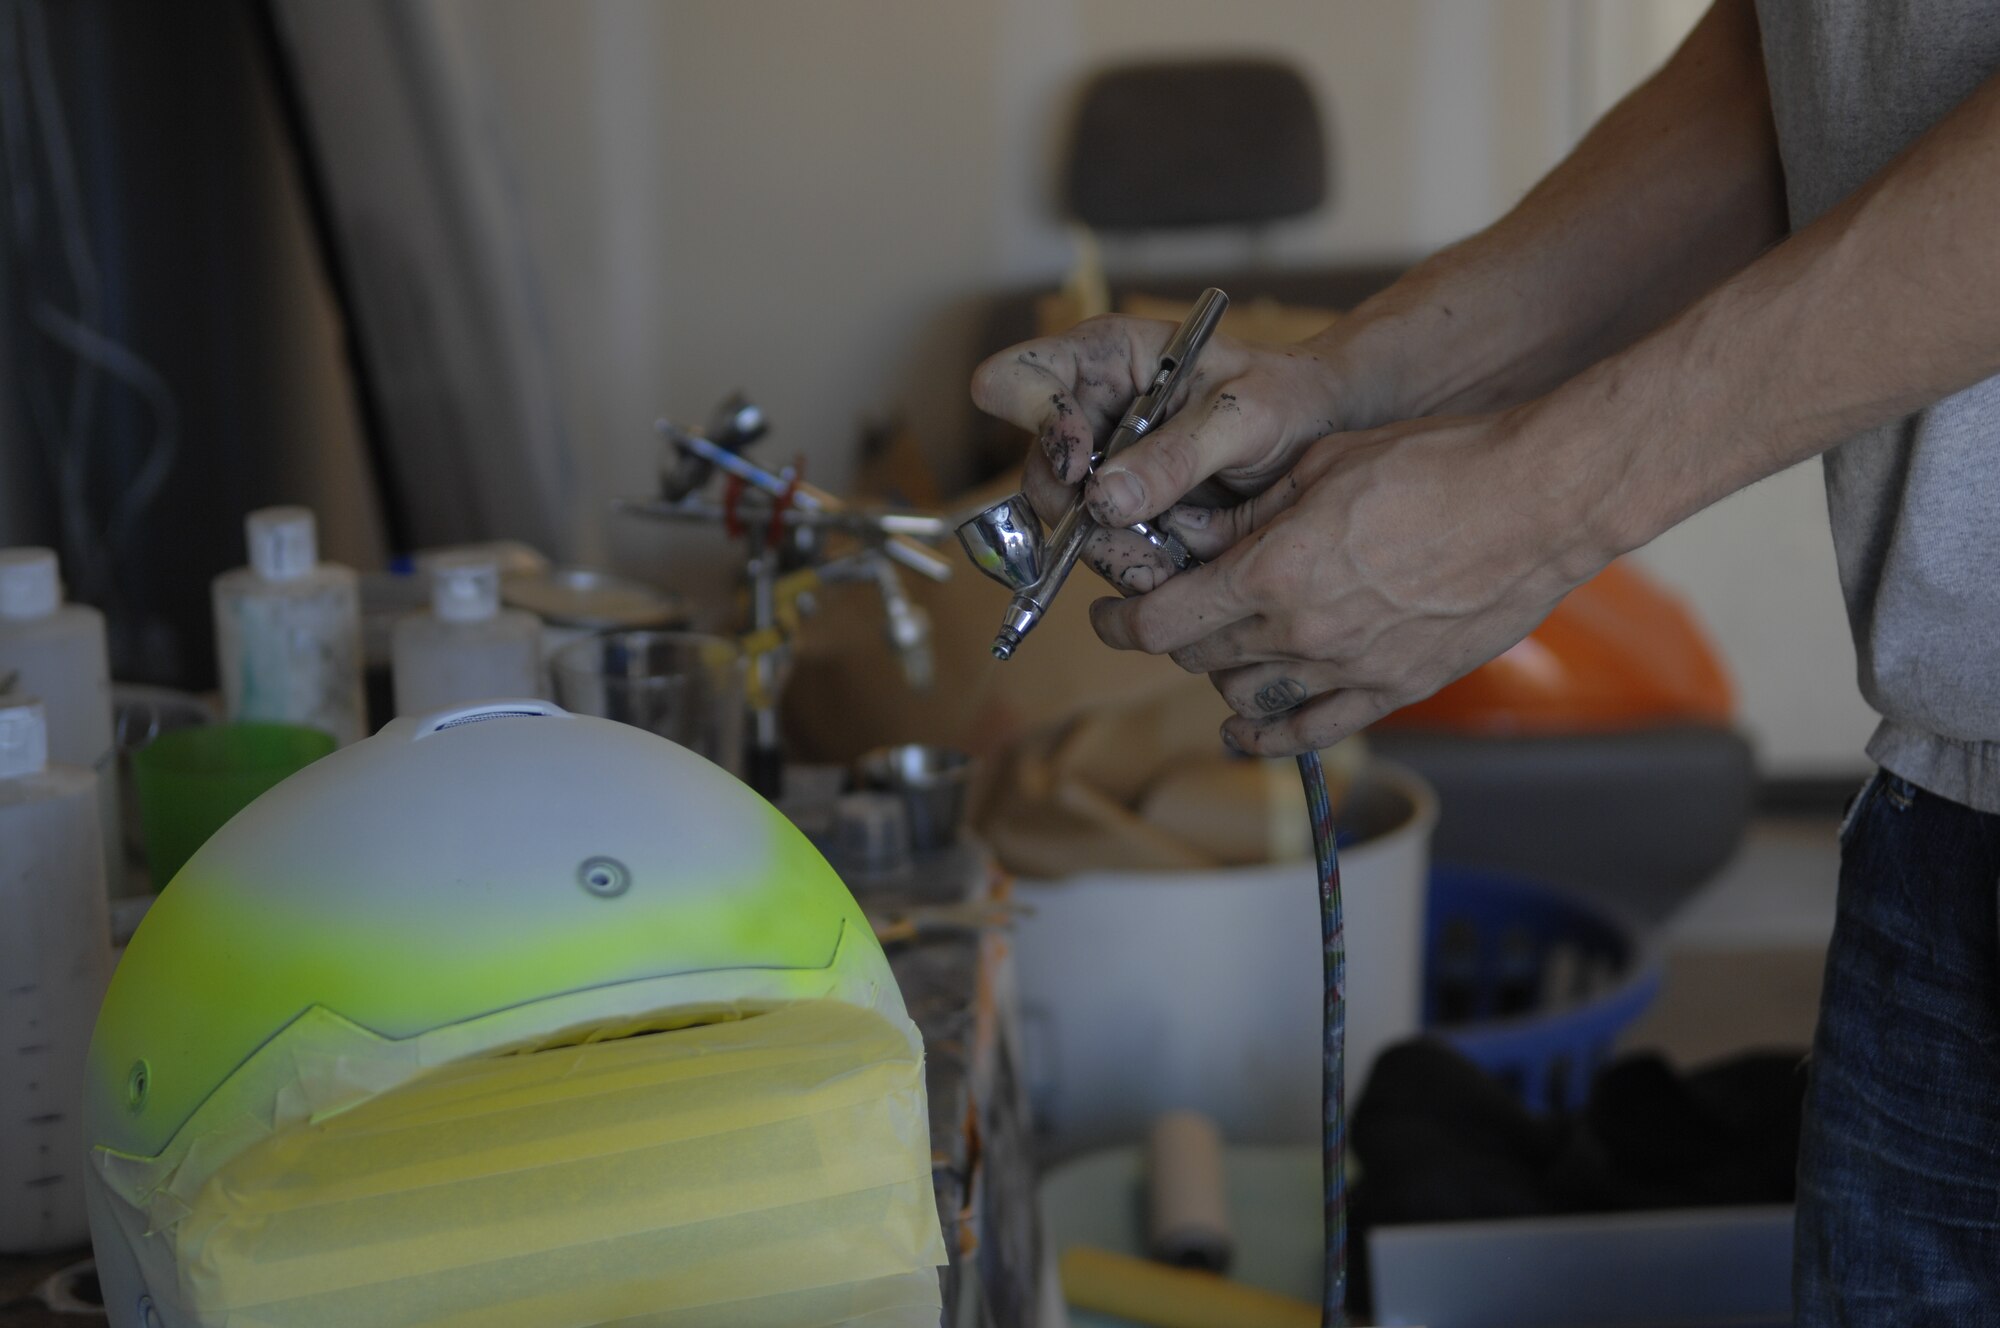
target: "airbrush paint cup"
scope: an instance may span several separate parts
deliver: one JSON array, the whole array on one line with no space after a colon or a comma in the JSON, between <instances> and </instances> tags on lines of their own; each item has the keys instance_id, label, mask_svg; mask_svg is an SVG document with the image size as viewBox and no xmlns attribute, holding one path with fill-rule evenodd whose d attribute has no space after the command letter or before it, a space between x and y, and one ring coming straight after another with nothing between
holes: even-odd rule
<instances>
[{"instance_id":1,"label":"airbrush paint cup","mask_svg":"<svg viewBox=\"0 0 2000 1328\"><path fill-rule=\"evenodd\" d=\"M1015 591L1031 586L1042 575L1044 540L1039 522L1024 493L1014 495L986 508L957 526L957 536L975 566L986 575Z\"/></svg>"}]
</instances>

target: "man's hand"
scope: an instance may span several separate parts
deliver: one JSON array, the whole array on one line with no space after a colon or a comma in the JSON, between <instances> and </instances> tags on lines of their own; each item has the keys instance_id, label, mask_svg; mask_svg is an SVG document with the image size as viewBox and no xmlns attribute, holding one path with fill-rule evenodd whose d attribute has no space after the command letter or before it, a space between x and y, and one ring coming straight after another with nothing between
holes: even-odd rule
<instances>
[{"instance_id":1,"label":"man's hand","mask_svg":"<svg viewBox=\"0 0 2000 1328\"><path fill-rule=\"evenodd\" d=\"M1518 642L1572 589L1608 562L1614 551L1593 538L1583 497L1595 490L1579 476L1548 472L1576 455L1568 439L1543 438L1522 411L1488 416L1414 422L1316 441L1282 480L1235 507L1178 514L1178 524L1195 555L1216 560L1133 600L1101 600L1091 608L1096 631L1108 645L1171 655L1189 671L1207 672L1236 713L1223 727L1224 740L1241 751L1284 756L1327 746L1394 709L1428 695Z\"/></svg>"},{"instance_id":2,"label":"man's hand","mask_svg":"<svg viewBox=\"0 0 2000 1328\"><path fill-rule=\"evenodd\" d=\"M1637 343L1590 366L1547 394L1494 414L1423 419L1314 442L1283 482L1206 518L1178 512L1175 525L1208 565L1174 578L1139 599L1092 606L1098 634L1112 646L1171 654L1187 669L1210 673L1235 711L1224 736L1241 749L1275 755L1323 746L1448 683L1522 639L1575 584L1719 498L1856 434L2000 374L2000 268L1981 228L2000 208L2000 75L1993 76L1853 194Z\"/></svg>"},{"instance_id":3,"label":"man's hand","mask_svg":"<svg viewBox=\"0 0 2000 1328\"><path fill-rule=\"evenodd\" d=\"M1263 348L1217 336L1206 349L1177 415L1106 468L1089 493L1094 517L1114 528L1161 514L1187 496L1211 506L1262 493L1319 437L1417 417L1484 412L1515 406L1548 392L1614 349L1632 343L1784 234L1786 206L1752 0L1718 0L1667 65L1605 117L1567 158L1501 222L1429 259L1304 344ZM1152 373L1172 327L1165 322L1108 316L1003 352L979 367L973 393L980 407L1037 434L1023 486L1043 519L1053 522L1071 501L1092 452ZM1094 534L1083 556L1126 595L1149 590L1172 574L1163 555L1129 532L1113 529ZM1171 515L1165 524L1185 540L1190 533Z\"/></svg>"},{"instance_id":4,"label":"man's hand","mask_svg":"<svg viewBox=\"0 0 2000 1328\"><path fill-rule=\"evenodd\" d=\"M1204 505L1233 503L1266 490L1314 439L1362 423L1328 356L1312 344L1261 346L1217 336L1210 340L1170 418L1140 442L1100 468L1086 493L1092 516L1106 527L1087 542L1083 559L1125 594L1150 591L1174 572L1162 553L1121 527L1162 514L1194 491ZM973 397L979 408L1034 432L1037 438L1024 467L1024 489L1043 521L1054 524L1088 475L1088 459L1157 370L1159 353L1175 328L1167 322L1109 315L1086 321L1067 333L1014 346L983 363L974 376Z\"/></svg>"},{"instance_id":5,"label":"man's hand","mask_svg":"<svg viewBox=\"0 0 2000 1328\"><path fill-rule=\"evenodd\" d=\"M1242 748L1278 754L1324 745L1458 677L1522 638L1569 588L1704 504L1852 431L1994 372L1984 331L2000 301L1981 279L1996 271L1976 219L1993 215L1986 157L2000 84L1983 89L1868 190L1877 207L1846 206L1785 245L1786 200L1752 0L1716 0L1672 60L1611 112L1505 219L1436 255L1299 347L1256 348L1217 337L1203 357L1179 415L1104 469L1087 495L1098 520L1116 526L1157 515L1211 566L1173 577L1163 557L1125 530L1100 531L1084 556L1134 601L1093 606L1103 638L1210 672L1238 712L1224 734ZM1041 514L1052 521L1070 502L1090 454L1155 367L1168 324L1110 317L1003 353L980 368L973 395L982 407L1039 434L1024 486ZM1919 311L1913 328L1890 315Z\"/></svg>"}]
</instances>

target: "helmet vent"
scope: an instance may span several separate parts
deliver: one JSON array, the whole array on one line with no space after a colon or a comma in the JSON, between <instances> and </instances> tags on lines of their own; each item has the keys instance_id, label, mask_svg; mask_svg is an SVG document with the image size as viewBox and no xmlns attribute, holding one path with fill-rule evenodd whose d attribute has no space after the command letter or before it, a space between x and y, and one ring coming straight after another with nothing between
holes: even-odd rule
<instances>
[{"instance_id":1,"label":"helmet vent","mask_svg":"<svg viewBox=\"0 0 2000 1328\"><path fill-rule=\"evenodd\" d=\"M439 722L432 727L431 732L439 732L449 729L496 719L511 718L545 717L543 712L532 710L492 710L473 714L456 716Z\"/></svg>"},{"instance_id":2,"label":"helmet vent","mask_svg":"<svg viewBox=\"0 0 2000 1328\"><path fill-rule=\"evenodd\" d=\"M568 713L551 703L537 700L500 700L434 713L421 721L416 737L420 738L455 728L491 720L519 718L561 717Z\"/></svg>"}]
</instances>

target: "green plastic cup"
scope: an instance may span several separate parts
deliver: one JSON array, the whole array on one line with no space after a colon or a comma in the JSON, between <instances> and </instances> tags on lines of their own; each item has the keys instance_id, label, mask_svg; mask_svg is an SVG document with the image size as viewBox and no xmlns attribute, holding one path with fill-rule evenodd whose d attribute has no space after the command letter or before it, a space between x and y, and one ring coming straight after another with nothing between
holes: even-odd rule
<instances>
[{"instance_id":1,"label":"green plastic cup","mask_svg":"<svg viewBox=\"0 0 2000 1328\"><path fill-rule=\"evenodd\" d=\"M287 777L336 749L335 738L317 728L269 723L242 723L186 729L166 734L133 755L133 763L148 864L155 892L165 887L188 859L239 811Z\"/></svg>"}]
</instances>

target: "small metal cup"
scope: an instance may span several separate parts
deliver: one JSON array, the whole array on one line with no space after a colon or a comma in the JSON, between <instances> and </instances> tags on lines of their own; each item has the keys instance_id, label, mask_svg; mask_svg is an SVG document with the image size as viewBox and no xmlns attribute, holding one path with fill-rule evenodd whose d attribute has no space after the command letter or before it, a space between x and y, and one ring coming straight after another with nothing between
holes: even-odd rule
<instances>
[{"instance_id":1,"label":"small metal cup","mask_svg":"<svg viewBox=\"0 0 2000 1328\"><path fill-rule=\"evenodd\" d=\"M898 794L906 805L912 847L919 851L936 851L954 843L965 814L966 797L974 763L964 752L926 744L907 744L873 750L860 758L856 767L861 783L868 788Z\"/></svg>"},{"instance_id":2,"label":"small metal cup","mask_svg":"<svg viewBox=\"0 0 2000 1328\"><path fill-rule=\"evenodd\" d=\"M1039 520L1024 494L1017 494L993 504L958 526L956 534L974 564L989 577L1016 591L1034 584L1041 574L1045 543Z\"/></svg>"},{"instance_id":3,"label":"small metal cup","mask_svg":"<svg viewBox=\"0 0 2000 1328\"><path fill-rule=\"evenodd\" d=\"M564 647L556 656L552 670L558 703L571 711L615 720L654 732L705 757L740 777L743 771L743 736L745 725L745 665L735 641L690 632L628 631L587 638Z\"/></svg>"},{"instance_id":4,"label":"small metal cup","mask_svg":"<svg viewBox=\"0 0 2000 1328\"><path fill-rule=\"evenodd\" d=\"M852 877L878 877L908 871L914 846L906 801L894 792L864 791L844 795L836 801L827 857L840 873Z\"/></svg>"}]
</instances>

